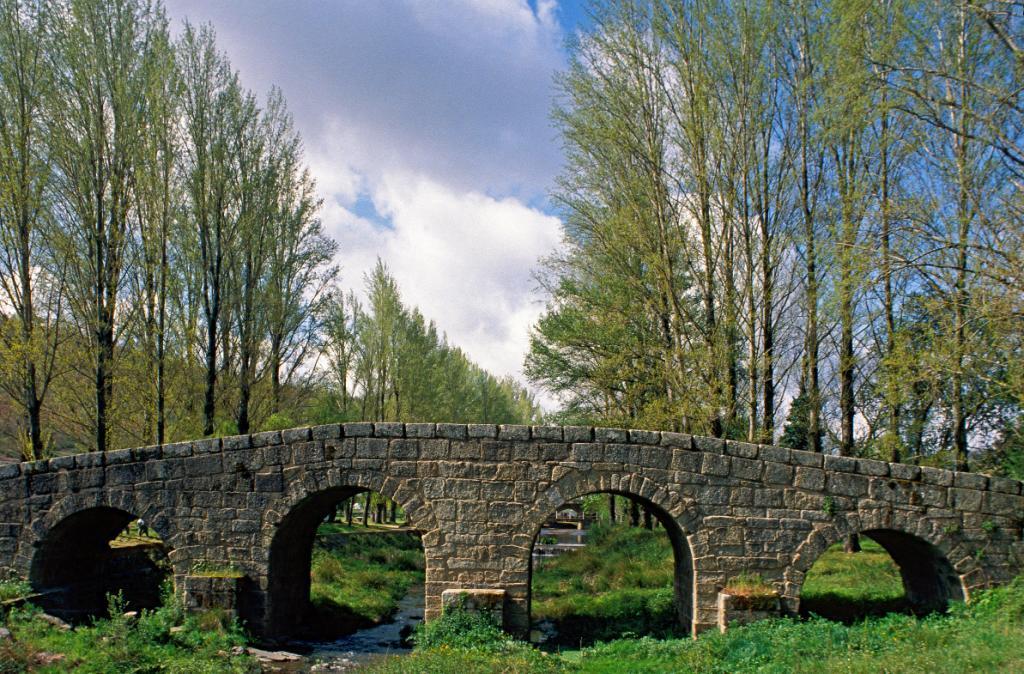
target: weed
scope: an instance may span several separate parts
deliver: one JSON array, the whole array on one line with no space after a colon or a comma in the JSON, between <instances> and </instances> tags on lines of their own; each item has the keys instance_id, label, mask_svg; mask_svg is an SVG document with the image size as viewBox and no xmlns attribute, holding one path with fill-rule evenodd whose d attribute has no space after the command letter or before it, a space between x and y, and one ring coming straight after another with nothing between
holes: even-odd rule
<instances>
[{"instance_id":1,"label":"weed","mask_svg":"<svg viewBox=\"0 0 1024 674\"><path fill-rule=\"evenodd\" d=\"M826 495L823 501L822 510L826 515L830 517L834 517L836 513L836 508L834 500L831 495Z\"/></svg>"},{"instance_id":2,"label":"weed","mask_svg":"<svg viewBox=\"0 0 1024 674\"><path fill-rule=\"evenodd\" d=\"M984 532L990 536L994 534L997 528L997 526L994 521L990 520L986 520L981 523L981 527Z\"/></svg>"},{"instance_id":3,"label":"weed","mask_svg":"<svg viewBox=\"0 0 1024 674\"><path fill-rule=\"evenodd\" d=\"M31 595L33 590L29 583L15 576L8 580L0 581L0 601L3 601L22 598Z\"/></svg>"}]
</instances>

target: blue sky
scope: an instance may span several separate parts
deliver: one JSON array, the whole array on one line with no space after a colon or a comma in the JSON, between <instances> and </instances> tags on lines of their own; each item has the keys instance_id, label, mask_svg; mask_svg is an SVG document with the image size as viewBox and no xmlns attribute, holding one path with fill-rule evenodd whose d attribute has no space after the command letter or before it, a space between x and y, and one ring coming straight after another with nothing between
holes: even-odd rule
<instances>
[{"instance_id":1,"label":"blue sky","mask_svg":"<svg viewBox=\"0 0 1024 674\"><path fill-rule=\"evenodd\" d=\"M307 158L325 200L321 215L325 228L339 243L343 287L361 289L363 276L379 257L391 267L407 303L416 305L475 360L496 374L520 376L530 329L544 306L532 276L538 260L556 250L561 238L560 224L547 202L562 160L559 139L549 120L555 73L566 65L565 37L587 21L581 0L291 0L166 0L168 13L177 26L186 16L194 23L211 23L246 86L262 95L274 84L282 89L304 138Z\"/></svg>"}]
</instances>

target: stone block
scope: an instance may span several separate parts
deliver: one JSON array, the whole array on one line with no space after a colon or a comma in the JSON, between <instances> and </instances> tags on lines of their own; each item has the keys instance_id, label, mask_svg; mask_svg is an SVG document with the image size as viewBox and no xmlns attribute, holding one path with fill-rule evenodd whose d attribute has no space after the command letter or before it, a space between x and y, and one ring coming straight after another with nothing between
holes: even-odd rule
<instances>
[{"instance_id":1,"label":"stone block","mask_svg":"<svg viewBox=\"0 0 1024 674\"><path fill-rule=\"evenodd\" d=\"M826 493L835 494L842 496L859 497L867 495L868 491L868 477L839 472L827 472Z\"/></svg>"},{"instance_id":2,"label":"stone block","mask_svg":"<svg viewBox=\"0 0 1024 674\"><path fill-rule=\"evenodd\" d=\"M493 424L469 424L467 427L467 434L469 438L484 439L493 439L497 438L498 432L498 427Z\"/></svg>"},{"instance_id":3,"label":"stone block","mask_svg":"<svg viewBox=\"0 0 1024 674\"><path fill-rule=\"evenodd\" d=\"M474 461L482 459L482 446L479 440L464 441L452 440L449 447L448 458L461 461L472 460Z\"/></svg>"},{"instance_id":4,"label":"stone block","mask_svg":"<svg viewBox=\"0 0 1024 674\"><path fill-rule=\"evenodd\" d=\"M440 460L447 459L449 455L450 445L450 441L443 439L428 439L419 441L420 447L420 456L421 460Z\"/></svg>"},{"instance_id":5,"label":"stone block","mask_svg":"<svg viewBox=\"0 0 1024 674\"><path fill-rule=\"evenodd\" d=\"M74 455L75 463L76 468L95 468L102 467L104 464L102 452L90 452Z\"/></svg>"},{"instance_id":6,"label":"stone block","mask_svg":"<svg viewBox=\"0 0 1024 674\"><path fill-rule=\"evenodd\" d=\"M419 451L419 445L416 440L402 439L394 439L389 442L389 456L393 459L400 459L404 460L417 458Z\"/></svg>"},{"instance_id":7,"label":"stone block","mask_svg":"<svg viewBox=\"0 0 1024 674\"><path fill-rule=\"evenodd\" d=\"M533 440L552 442L561 442L563 438L562 428L558 426L533 426L531 430Z\"/></svg>"},{"instance_id":8,"label":"stone block","mask_svg":"<svg viewBox=\"0 0 1024 674\"><path fill-rule=\"evenodd\" d=\"M512 454L512 443L508 441L501 441L485 440L481 442L481 457L484 461L497 462L507 462L511 460Z\"/></svg>"},{"instance_id":9,"label":"stone block","mask_svg":"<svg viewBox=\"0 0 1024 674\"><path fill-rule=\"evenodd\" d=\"M221 456L217 455L207 455L205 456L196 456L191 458L185 462L185 468L186 476L190 477L214 475L222 472Z\"/></svg>"},{"instance_id":10,"label":"stone block","mask_svg":"<svg viewBox=\"0 0 1024 674\"><path fill-rule=\"evenodd\" d=\"M953 483L953 473L950 471L929 467L921 467L921 481L930 484L940 486L951 486Z\"/></svg>"},{"instance_id":11,"label":"stone block","mask_svg":"<svg viewBox=\"0 0 1024 674\"><path fill-rule=\"evenodd\" d=\"M670 447L688 450L692 450L693 446L692 436L688 434L669 432L661 432L661 444Z\"/></svg>"},{"instance_id":12,"label":"stone block","mask_svg":"<svg viewBox=\"0 0 1024 674\"><path fill-rule=\"evenodd\" d=\"M383 459L387 457L388 449L388 440L384 438L368 437L359 437L356 441L356 457L360 459Z\"/></svg>"},{"instance_id":13,"label":"stone block","mask_svg":"<svg viewBox=\"0 0 1024 674\"><path fill-rule=\"evenodd\" d=\"M145 477L145 465L140 463L132 463L112 466L107 466L105 479L108 486L134 485L143 482ZM32 491L37 491L34 486Z\"/></svg>"},{"instance_id":14,"label":"stone block","mask_svg":"<svg viewBox=\"0 0 1024 674\"><path fill-rule=\"evenodd\" d=\"M808 467L797 467L795 473L793 484L796 488L811 491L820 491L824 489L825 485L825 477L826 473L822 470Z\"/></svg>"},{"instance_id":15,"label":"stone block","mask_svg":"<svg viewBox=\"0 0 1024 674\"><path fill-rule=\"evenodd\" d=\"M502 440L517 441L528 441L530 438L530 426L526 425L500 425L498 433L498 438Z\"/></svg>"},{"instance_id":16,"label":"stone block","mask_svg":"<svg viewBox=\"0 0 1024 674\"><path fill-rule=\"evenodd\" d=\"M629 441L632 443L650 445L655 445L660 443L660 433L655 431L651 431L630 429L628 432Z\"/></svg>"},{"instance_id":17,"label":"stone block","mask_svg":"<svg viewBox=\"0 0 1024 674\"><path fill-rule=\"evenodd\" d=\"M591 442L593 439L593 428L588 426L565 426L563 429L563 438L565 442L570 443L582 442L583 443Z\"/></svg>"},{"instance_id":18,"label":"stone block","mask_svg":"<svg viewBox=\"0 0 1024 674\"><path fill-rule=\"evenodd\" d=\"M694 447L697 451L721 454L724 452L725 445L725 441L719 438L712 438L700 436L694 436L692 437Z\"/></svg>"},{"instance_id":19,"label":"stone block","mask_svg":"<svg viewBox=\"0 0 1024 674\"><path fill-rule=\"evenodd\" d=\"M755 444L730 440L726 442L726 453L732 456L740 457L746 459L756 459L758 456L758 446Z\"/></svg>"},{"instance_id":20,"label":"stone block","mask_svg":"<svg viewBox=\"0 0 1024 674\"><path fill-rule=\"evenodd\" d=\"M570 461L591 463L604 461L604 445L597 443L575 443L570 447L569 457Z\"/></svg>"},{"instance_id":21,"label":"stone block","mask_svg":"<svg viewBox=\"0 0 1024 674\"><path fill-rule=\"evenodd\" d=\"M956 487L969 489L984 490L988 488L988 477L984 475L976 473L960 472L954 472L953 477L953 485Z\"/></svg>"},{"instance_id":22,"label":"stone block","mask_svg":"<svg viewBox=\"0 0 1024 674\"><path fill-rule=\"evenodd\" d=\"M0 463L0 479L10 479L18 477L21 473L21 466L17 463Z\"/></svg>"},{"instance_id":23,"label":"stone block","mask_svg":"<svg viewBox=\"0 0 1024 674\"><path fill-rule=\"evenodd\" d=\"M726 476L730 475L730 459L728 456L706 453L702 455L701 474L705 475Z\"/></svg>"},{"instance_id":24,"label":"stone block","mask_svg":"<svg viewBox=\"0 0 1024 674\"><path fill-rule=\"evenodd\" d=\"M851 457L832 455L825 455L823 458L823 466L826 471L839 472L847 472L851 473L856 472L856 459Z\"/></svg>"},{"instance_id":25,"label":"stone block","mask_svg":"<svg viewBox=\"0 0 1024 674\"><path fill-rule=\"evenodd\" d=\"M165 445L162 447L162 456L165 458L184 458L191 457L193 453L193 447L191 442L182 442Z\"/></svg>"},{"instance_id":26,"label":"stone block","mask_svg":"<svg viewBox=\"0 0 1024 674\"><path fill-rule=\"evenodd\" d=\"M222 445L224 450L238 450L247 449L252 446L252 440L250 435L236 435L222 438Z\"/></svg>"},{"instance_id":27,"label":"stone block","mask_svg":"<svg viewBox=\"0 0 1024 674\"><path fill-rule=\"evenodd\" d=\"M790 461L795 465L820 468L823 466L824 455L816 452L794 450L790 450Z\"/></svg>"},{"instance_id":28,"label":"stone block","mask_svg":"<svg viewBox=\"0 0 1024 674\"><path fill-rule=\"evenodd\" d=\"M763 462L737 457L731 459L732 467L731 472L734 477L746 480L757 481L761 479L764 466Z\"/></svg>"},{"instance_id":29,"label":"stone block","mask_svg":"<svg viewBox=\"0 0 1024 674\"><path fill-rule=\"evenodd\" d=\"M379 422L374 424L374 435L379 438L399 438L404 437L405 431L405 424L398 422Z\"/></svg>"},{"instance_id":30,"label":"stone block","mask_svg":"<svg viewBox=\"0 0 1024 674\"><path fill-rule=\"evenodd\" d=\"M598 427L594 429L594 439L596 442L611 443L624 443L628 441L628 433L625 429L607 428Z\"/></svg>"},{"instance_id":31,"label":"stone block","mask_svg":"<svg viewBox=\"0 0 1024 674\"><path fill-rule=\"evenodd\" d=\"M980 511L982 507L983 492L978 490L958 488L953 487L950 491L950 507L958 510L975 511Z\"/></svg>"},{"instance_id":32,"label":"stone block","mask_svg":"<svg viewBox=\"0 0 1024 674\"><path fill-rule=\"evenodd\" d=\"M133 460L131 449L121 449L119 450L109 451L105 453L105 462L108 466L128 463Z\"/></svg>"},{"instance_id":33,"label":"stone block","mask_svg":"<svg viewBox=\"0 0 1024 674\"><path fill-rule=\"evenodd\" d=\"M350 422L342 425L343 437L348 438L356 438L373 436L373 424L369 422Z\"/></svg>"},{"instance_id":34,"label":"stone block","mask_svg":"<svg viewBox=\"0 0 1024 674\"><path fill-rule=\"evenodd\" d=\"M322 440L322 441L338 439L342 437L343 432L341 424L327 424L312 427L311 431L313 440Z\"/></svg>"},{"instance_id":35,"label":"stone block","mask_svg":"<svg viewBox=\"0 0 1024 674\"><path fill-rule=\"evenodd\" d=\"M405 426L406 437L411 438L434 438L436 431L436 424L430 423L407 423Z\"/></svg>"},{"instance_id":36,"label":"stone block","mask_svg":"<svg viewBox=\"0 0 1024 674\"><path fill-rule=\"evenodd\" d=\"M282 440L280 431L267 431L265 432L257 433L251 435L252 447L264 447L280 445Z\"/></svg>"},{"instance_id":37,"label":"stone block","mask_svg":"<svg viewBox=\"0 0 1024 674\"><path fill-rule=\"evenodd\" d=\"M898 463L889 464L890 474L893 478L910 481L919 480L921 473L920 467L913 465Z\"/></svg>"},{"instance_id":38,"label":"stone block","mask_svg":"<svg viewBox=\"0 0 1024 674\"><path fill-rule=\"evenodd\" d=\"M569 460L569 445L556 442L544 443L539 445L540 457L542 461L549 462L557 462Z\"/></svg>"},{"instance_id":39,"label":"stone block","mask_svg":"<svg viewBox=\"0 0 1024 674\"><path fill-rule=\"evenodd\" d=\"M764 474L763 479L766 483L779 485L788 484L792 481L794 468L790 466L773 462L765 462Z\"/></svg>"},{"instance_id":40,"label":"stone block","mask_svg":"<svg viewBox=\"0 0 1024 674\"><path fill-rule=\"evenodd\" d=\"M457 424L444 423L436 425L436 435L440 438L445 438L453 440L465 440L468 436L468 431L465 424Z\"/></svg>"},{"instance_id":41,"label":"stone block","mask_svg":"<svg viewBox=\"0 0 1024 674\"><path fill-rule=\"evenodd\" d=\"M791 449L768 445L760 445L758 449L758 458L765 461L769 461L781 464L789 464L791 461Z\"/></svg>"},{"instance_id":42,"label":"stone block","mask_svg":"<svg viewBox=\"0 0 1024 674\"><path fill-rule=\"evenodd\" d=\"M867 459L858 459L856 462L856 471L860 474L871 476L889 476L889 464L882 461Z\"/></svg>"},{"instance_id":43,"label":"stone block","mask_svg":"<svg viewBox=\"0 0 1024 674\"><path fill-rule=\"evenodd\" d=\"M282 440L284 444L290 444L302 442L308 442L311 438L311 429L307 427L305 428L297 428L284 430L281 432L282 436Z\"/></svg>"},{"instance_id":44,"label":"stone block","mask_svg":"<svg viewBox=\"0 0 1024 674\"><path fill-rule=\"evenodd\" d=\"M991 476L989 480L990 489L993 491L1011 494L1017 494L1021 493L1021 482L1013 479L1003 477Z\"/></svg>"}]
</instances>

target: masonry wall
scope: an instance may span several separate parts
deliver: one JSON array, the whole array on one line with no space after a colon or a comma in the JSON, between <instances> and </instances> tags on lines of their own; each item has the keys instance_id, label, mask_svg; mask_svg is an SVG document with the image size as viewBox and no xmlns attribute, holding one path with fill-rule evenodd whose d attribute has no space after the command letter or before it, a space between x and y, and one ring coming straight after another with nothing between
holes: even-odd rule
<instances>
[{"instance_id":1,"label":"masonry wall","mask_svg":"<svg viewBox=\"0 0 1024 674\"><path fill-rule=\"evenodd\" d=\"M908 586L926 600L939 594L966 597L975 589L1007 581L1024 569L1024 496L1015 480L668 433L585 427L540 427L448 424L357 423L324 426L59 458L42 462L0 465L0 568L30 576L54 562L39 555L65 554L73 564L74 549L46 544L58 524L74 514L108 508L143 517L165 541L178 583L197 566L224 566L240 572L238 612L255 630L278 634L294 622L288 608L306 600L301 579L306 532L325 507L359 490L372 489L397 500L422 534L427 563L427 618L437 616L445 589L482 588L506 590L505 627L521 634L528 627L530 554L535 535L550 512L588 493L608 491L639 498L655 510L675 544L679 609L696 632L716 625L718 593L731 577L745 571L759 574L778 589L784 611L796 612L805 573L826 547L852 533L873 532L908 574Z\"/></svg>"}]
</instances>

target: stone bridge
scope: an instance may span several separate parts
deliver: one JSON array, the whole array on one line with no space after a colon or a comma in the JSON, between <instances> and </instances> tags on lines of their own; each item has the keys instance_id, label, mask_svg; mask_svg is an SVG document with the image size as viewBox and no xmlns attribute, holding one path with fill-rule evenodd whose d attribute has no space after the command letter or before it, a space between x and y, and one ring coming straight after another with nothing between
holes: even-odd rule
<instances>
[{"instance_id":1,"label":"stone bridge","mask_svg":"<svg viewBox=\"0 0 1024 674\"><path fill-rule=\"evenodd\" d=\"M521 634L529 628L531 548L543 521L556 509L589 493L608 492L639 500L658 517L674 546L676 599L681 623L695 633L716 625L719 591L741 571L758 574L778 590L782 612L797 613L806 572L825 549L852 533L863 534L879 542L899 565L909 599L926 608L969 597L973 590L1005 582L1024 570L1022 483L1002 478L662 432L600 428L404 423L350 423L63 457L31 463L0 465L0 569L24 575L41 591L100 570L111 539L134 517L143 517L165 542L177 587L200 603L228 602L253 631L268 636L287 634L308 604L311 547L318 523L343 499L370 489L396 500L421 534L426 558L426 618L439 615L444 590L497 590L506 629ZM229 569L227 588L200 570Z\"/></svg>"}]
</instances>

